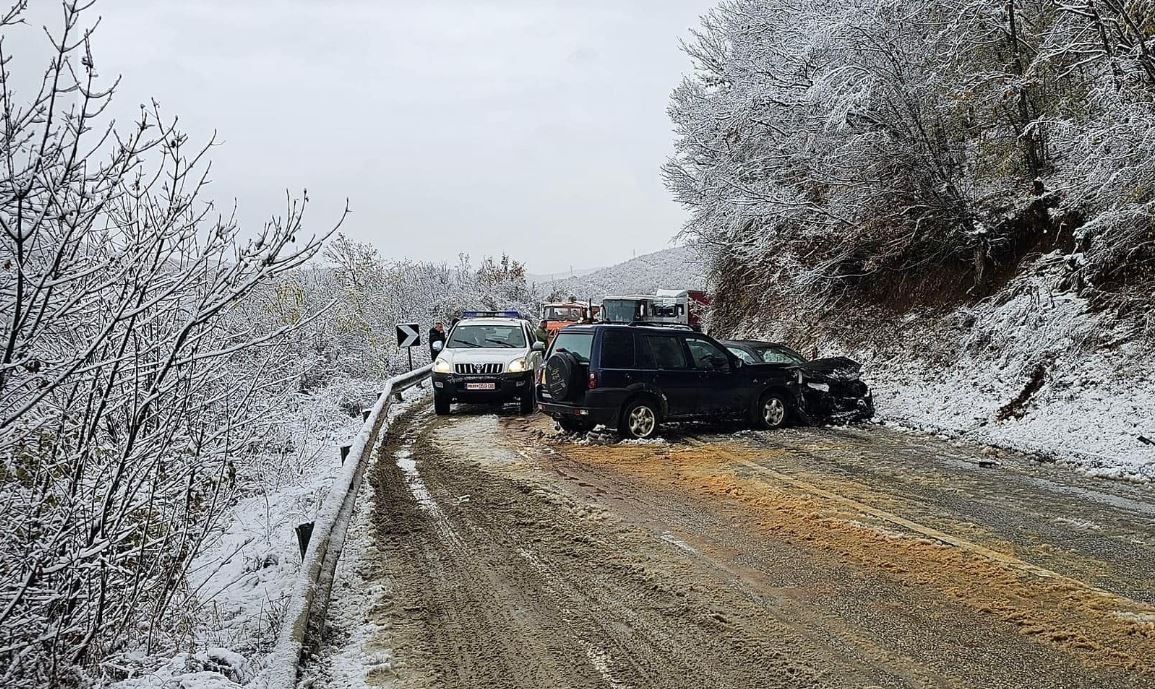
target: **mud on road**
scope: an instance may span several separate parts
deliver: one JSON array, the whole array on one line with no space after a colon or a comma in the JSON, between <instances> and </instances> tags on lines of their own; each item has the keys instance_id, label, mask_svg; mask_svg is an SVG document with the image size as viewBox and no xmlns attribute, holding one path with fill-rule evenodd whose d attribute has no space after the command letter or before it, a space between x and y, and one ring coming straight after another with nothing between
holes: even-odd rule
<instances>
[{"instance_id":1,"label":"mud on road","mask_svg":"<svg viewBox=\"0 0 1155 689\"><path fill-rule=\"evenodd\" d=\"M371 583L381 590L369 613L376 625L374 646L389 648L389 660L366 677L369 687L1147 687L1155 684L1155 495L1146 487L1085 480L1008 455L996 467L976 451L884 429L797 429L779 433L691 434L656 443L602 444L557 437L547 419L464 411L445 419L419 408L398 420L373 472Z\"/></svg>"}]
</instances>

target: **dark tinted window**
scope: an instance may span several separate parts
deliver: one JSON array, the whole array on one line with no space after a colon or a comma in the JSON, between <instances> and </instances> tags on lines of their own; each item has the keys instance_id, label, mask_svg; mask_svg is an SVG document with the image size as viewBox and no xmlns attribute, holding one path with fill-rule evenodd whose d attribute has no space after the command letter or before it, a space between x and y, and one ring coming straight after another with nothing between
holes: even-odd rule
<instances>
[{"instance_id":1,"label":"dark tinted window","mask_svg":"<svg viewBox=\"0 0 1155 689\"><path fill-rule=\"evenodd\" d=\"M633 332L622 330L605 330L602 334L602 348L600 365L604 368L633 368L635 364Z\"/></svg>"},{"instance_id":2,"label":"dark tinted window","mask_svg":"<svg viewBox=\"0 0 1155 689\"><path fill-rule=\"evenodd\" d=\"M640 366L647 368L668 369L684 369L689 367L685 355L681 339L675 336L647 334L641 336Z\"/></svg>"},{"instance_id":3,"label":"dark tinted window","mask_svg":"<svg viewBox=\"0 0 1155 689\"><path fill-rule=\"evenodd\" d=\"M588 363L592 347L593 333L588 331L577 332L567 329L563 329L556 335L551 352L568 351L580 363Z\"/></svg>"}]
</instances>

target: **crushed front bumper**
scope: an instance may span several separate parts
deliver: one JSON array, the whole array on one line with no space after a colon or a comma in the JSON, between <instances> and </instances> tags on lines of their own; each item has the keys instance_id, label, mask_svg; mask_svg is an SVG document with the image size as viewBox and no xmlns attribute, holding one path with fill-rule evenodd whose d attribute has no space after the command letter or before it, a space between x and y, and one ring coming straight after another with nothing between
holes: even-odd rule
<instances>
[{"instance_id":1,"label":"crushed front bumper","mask_svg":"<svg viewBox=\"0 0 1155 689\"><path fill-rule=\"evenodd\" d=\"M803 396L807 413L813 420L865 421L873 417L875 410L872 392L863 384L860 389L849 390L843 389L824 391L808 388L803 391Z\"/></svg>"}]
</instances>

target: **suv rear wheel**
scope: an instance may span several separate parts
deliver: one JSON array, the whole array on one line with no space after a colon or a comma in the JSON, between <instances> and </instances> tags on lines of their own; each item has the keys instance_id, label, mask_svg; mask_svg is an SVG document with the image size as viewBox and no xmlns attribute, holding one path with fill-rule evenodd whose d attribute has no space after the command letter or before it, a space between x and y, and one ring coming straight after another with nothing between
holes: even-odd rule
<instances>
[{"instance_id":1,"label":"suv rear wheel","mask_svg":"<svg viewBox=\"0 0 1155 689\"><path fill-rule=\"evenodd\" d=\"M768 392L760 399L754 414L754 426L759 429L775 429L784 427L790 419L789 406L785 396L775 392Z\"/></svg>"},{"instance_id":2,"label":"suv rear wheel","mask_svg":"<svg viewBox=\"0 0 1155 689\"><path fill-rule=\"evenodd\" d=\"M618 430L623 437L631 439L647 439L655 436L659 426L659 416L656 403L647 398L640 398L632 401L624 408Z\"/></svg>"}]
</instances>

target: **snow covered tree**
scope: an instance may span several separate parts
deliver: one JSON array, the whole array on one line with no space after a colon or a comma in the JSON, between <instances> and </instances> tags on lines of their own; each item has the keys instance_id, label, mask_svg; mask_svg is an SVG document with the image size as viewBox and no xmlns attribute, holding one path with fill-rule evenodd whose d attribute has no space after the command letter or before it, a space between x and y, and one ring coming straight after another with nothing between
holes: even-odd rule
<instances>
[{"instance_id":1,"label":"snow covered tree","mask_svg":"<svg viewBox=\"0 0 1155 689\"><path fill-rule=\"evenodd\" d=\"M320 238L297 240L303 231L303 203L290 198L285 212L242 241L239 227L200 198L206 182L208 145L194 146L154 105L143 108L132 127L119 128L104 115L115 86L99 82L90 46L89 3L63 1L60 24L45 31L53 52L38 89L24 95L15 88L18 70L31 69L8 52L3 38L22 29L23 2L0 18L0 96L3 100L0 189L0 509L9 523L0 547L0 683L9 688L55 686L79 681L78 674L120 648L147 648L162 636L186 597L184 572L228 502L237 467L260 442L285 381L279 348L308 312L286 313L278 325L266 329L241 316L242 307L261 287L298 268L320 249Z\"/></svg>"},{"instance_id":2,"label":"snow covered tree","mask_svg":"<svg viewBox=\"0 0 1155 689\"><path fill-rule=\"evenodd\" d=\"M683 234L710 254L724 312L730 296L771 292L802 312L819 313L841 299L965 299L988 295L1031 252L1079 252L1070 283L1106 303L1130 302L1141 284L1155 284L1151 263L1151 202L1155 127L1150 70L1155 16L1151 2L1023 0L871 0L799 2L792 0L726 0L708 15L685 48L697 68L672 94L669 111L678 135L675 153L664 169L667 185L692 214Z\"/></svg>"}]
</instances>

